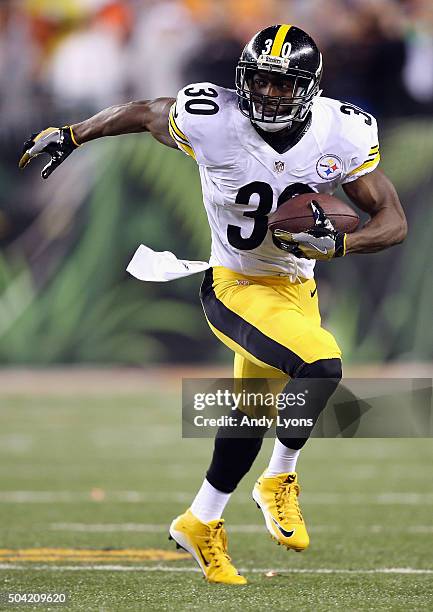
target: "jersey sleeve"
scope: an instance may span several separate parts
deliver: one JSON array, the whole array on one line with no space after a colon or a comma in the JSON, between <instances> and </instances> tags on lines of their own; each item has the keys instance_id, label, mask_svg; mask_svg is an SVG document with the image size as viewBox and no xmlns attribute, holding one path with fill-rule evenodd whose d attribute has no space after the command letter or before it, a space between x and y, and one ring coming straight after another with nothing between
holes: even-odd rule
<instances>
[{"instance_id":1,"label":"jersey sleeve","mask_svg":"<svg viewBox=\"0 0 433 612\"><path fill-rule=\"evenodd\" d=\"M380 157L377 122L373 116L353 107L356 114L348 119L345 129L347 135L347 141L348 151L345 175L342 181L343 184L351 182L366 174L370 173L379 165Z\"/></svg>"},{"instance_id":2,"label":"jersey sleeve","mask_svg":"<svg viewBox=\"0 0 433 612\"><path fill-rule=\"evenodd\" d=\"M181 128L181 126L185 129L181 114L178 109L179 94L176 102L172 105L169 114L169 132L179 149L191 157L196 160L196 156L191 142L186 134Z\"/></svg>"},{"instance_id":3,"label":"jersey sleeve","mask_svg":"<svg viewBox=\"0 0 433 612\"><path fill-rule=\"evenodd\" d=\"M217 116L220 112L218 87L210 83L196 83L187 86L178 92L176 102L172 105L169 115L169 132L179 149L192 158L199 164L206 164L208 155L206 151L215 137L214 133L217 128Z\"/></svg>"}]
</instances>

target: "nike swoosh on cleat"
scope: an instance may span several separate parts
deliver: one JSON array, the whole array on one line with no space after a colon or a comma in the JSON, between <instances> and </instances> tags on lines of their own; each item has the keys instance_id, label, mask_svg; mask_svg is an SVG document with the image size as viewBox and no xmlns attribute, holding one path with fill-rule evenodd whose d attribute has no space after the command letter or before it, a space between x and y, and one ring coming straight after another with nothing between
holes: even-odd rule
<instances>
[{"instance_id":1,"label":"nike swoosh on cleat","mask_svg":"<svg viewBox=\"0 0 433 612\"><path fill-rule=\"evenodd\" d=\"M203 562L206 567L209 567L210 563L207 561L206 560L200 548L198 546L196 547Z\"/></svg>"},{"instance_id":2,"label":"nike swoosh on cleat","mask_svg":"<svg viewBox=\"0 0 433 612\"><path fill-rule=\"evenodd\" d=\"M294 535L295 531L295 529L291 530L292 531L287 531L282 528L276 520L272 517L272 519L275 525L276 525L283 536L289 538Z\"/></svg>"}]
</instances>

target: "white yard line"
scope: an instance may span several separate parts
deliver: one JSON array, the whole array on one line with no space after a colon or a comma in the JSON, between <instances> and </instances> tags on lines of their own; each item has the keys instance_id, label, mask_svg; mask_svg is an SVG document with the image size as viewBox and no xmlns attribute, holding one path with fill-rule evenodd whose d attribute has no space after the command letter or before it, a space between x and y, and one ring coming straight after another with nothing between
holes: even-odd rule
<instances>
[{"instance_id":1,"label":"white yard line","mask_svg":"<svg viewBox=\"0 0 433 612\"><path fill-rule=\"evenodd\" d=\"M0 503L78 503L85 502L98 503L111 502L150 504L161 503L190 503L196 492L188 493L184 492L148 493L141 491L105 491L94 500L91 491L50 491L12 490L10 491L0 491ZM433 505L433 493L429 492L424 493L406 492L383 492L375 494L353 493L302 493L302 502L307 505L402 505ZM251 497L244 493L238 493L233 496L230 503L235 504L252 503Z\"/></svg>"},{"instance_id":2,"label":"white yard line","mask_svg":"<svg viewBox=\"0 0 433 612\"><path fill-rule=\"evenodd\" d=\"M115 533L119 532L152 533L164 533L168 531L168 524L128 523L108 524L64 523L53 523L49 525L49 529L54 531L73 532L96 533ZM231 533L261 533L266 531L266 528L264 524L227 525L227 530ZM351 527L351 531L357 531L373 533L401 531L401 527L395 527L383 525L370 525L368 526ZM343 526L329 525L313 525L309 527L309 531L317 533L341 532L347 528ZM411 525L405 528L408 533L424 535L429 533L433 534L433 525Z\"/></svg>"},{"instance_id":3,"label":"white yard line","mask_svg":"<svg viewBox=\"0 0 433 612\"><path fill-rule=\"evenodd\" d=\"M21 565L17 564L3 564L0 564L0 570L45 571L98 571L141 572L196 573L201 571L197 568L193 567L182 567L159 565L147 566L141 565L135 566L129 565L58 565L44 564L40 565L26 564ZM398 575L429 575L433 574L433 569L401 568L350 569L328 568L314 568L310 569L298 568L253 568L239 568L240 573L266 573L270 571L280 574L336 574L359 575L391 574Z\"/></svg>"}]
</instances>

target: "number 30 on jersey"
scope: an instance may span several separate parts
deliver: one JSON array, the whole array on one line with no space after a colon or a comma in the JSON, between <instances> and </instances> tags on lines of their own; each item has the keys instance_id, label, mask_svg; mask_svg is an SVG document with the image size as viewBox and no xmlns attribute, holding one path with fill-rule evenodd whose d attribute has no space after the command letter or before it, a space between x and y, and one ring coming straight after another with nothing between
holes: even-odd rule
<instances>
[{"instance_id":1,"label":"number 30 on jersey","mask_svg":"<svg viewBox=\"0 0 433 612\"><path fill-rule=\"evenodd\" d=\"M219 95L216 90L212 88L208 88L204 89L200 88L196 89L191 87L184 90L186 96L193 98L185 103L185 109L188 113L198 115L215 115L219 110L219 105L211 98L215 98Z\"/></svg>"},{"instance_id":2,"label":"number 30 on jersey","mask_svg":"<svg viewBox=\"0 0 433 612\"><path fill-rule=\"evenodd\" d=\"M249 237L242 237L242 227L229 224L227 228L227 238L230 245L240 250L252 250L260 246L267 234L268 228L268 216L272 210L274 198L274 194L271 186L267 183L259 181L255 181L240 188L236 198L235 202L242 205L249 204L252 196L255 194L259 196L259 206L254 210L244 212L243 216L249 218L254 219L253 229ZM314 190L307 185L300 183L296 183L287 187L279 196L277 202L277 207L293 197L305 193L314 193Z\"/></svg>"}]
</instances>

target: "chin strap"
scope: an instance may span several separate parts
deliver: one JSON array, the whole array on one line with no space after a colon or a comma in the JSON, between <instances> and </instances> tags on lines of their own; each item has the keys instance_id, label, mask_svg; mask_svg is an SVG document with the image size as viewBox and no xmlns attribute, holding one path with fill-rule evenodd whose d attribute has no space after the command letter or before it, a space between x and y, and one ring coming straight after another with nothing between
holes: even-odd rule
<instances>
[{"instance_id":1,"label":"chin strap","mask_svg":"<svg viewBox=\"0 0 433 612\"><path fill-rule=\"evenodd\" d=\"M273 133L281 131L288 128L289 130L293 124L292 120L282 123L272 123L264 122L255 119L251 119L251 122L261 130L268 133Z\"/></svg>"}]
</instances>

